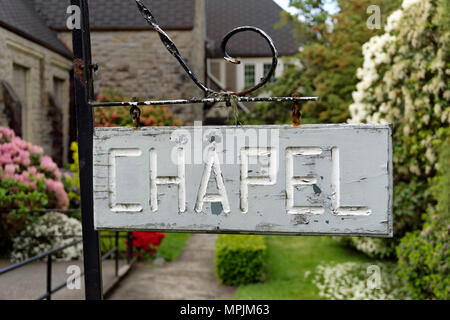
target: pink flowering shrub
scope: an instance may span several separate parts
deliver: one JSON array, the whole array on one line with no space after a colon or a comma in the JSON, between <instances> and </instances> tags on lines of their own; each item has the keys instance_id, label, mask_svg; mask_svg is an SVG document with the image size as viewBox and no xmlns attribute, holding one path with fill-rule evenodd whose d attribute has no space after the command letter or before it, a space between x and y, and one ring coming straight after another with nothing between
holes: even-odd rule
<instances>
[{"instance_id":1,"label":"pink flowering shrub","mask_svg":"<svg viewBox=\"0 0 450 320\"><path fill-rule=\"evenodd\" d=\"M59 169L49 156L45 156L42 148L23 140L15 135L14 131L5 127L0 127L0 180L12 179L31 188L32 190L36 190L38 181L44 181L48 200L47 208L56 209L67 209L69 201L61 179L61 173ZM36 208L27 208L31 210ZM1 208L6 210L9 208Z\"/></svg>"}]
</instances>

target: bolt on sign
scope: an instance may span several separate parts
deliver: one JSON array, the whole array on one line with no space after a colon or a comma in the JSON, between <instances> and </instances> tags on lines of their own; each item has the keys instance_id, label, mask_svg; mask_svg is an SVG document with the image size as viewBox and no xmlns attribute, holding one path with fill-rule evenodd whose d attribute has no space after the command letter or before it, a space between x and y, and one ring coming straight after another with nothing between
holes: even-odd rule
<instances>
[{"instance_id":1,"label":"bolt on sign","mask_svg":"<svg viewBox=\"0 0 450 320\"><path fill-rule=\"evenodd\" d=\"M94 135L94 204L95 226L98 230L127 230L270 234L321 234L392 236L392 160L391 127L387 125L306 125L297 128L290 126L192 127L168 128L96 128Z\"/></svg>"}]
</instances>

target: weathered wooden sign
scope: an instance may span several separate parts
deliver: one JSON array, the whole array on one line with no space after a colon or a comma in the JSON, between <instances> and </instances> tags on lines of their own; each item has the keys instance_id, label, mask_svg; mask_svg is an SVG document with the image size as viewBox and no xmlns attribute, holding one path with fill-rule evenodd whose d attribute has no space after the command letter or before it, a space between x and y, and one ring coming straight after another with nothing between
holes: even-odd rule
<instances>
[{"instance_id":1,"label":"weathered wooden sign","mask_svg":"<svg viewBox=\"0 0 450 320\"><path fill-rule=\"evenodd\" d=\"M101 230L186 231L192 232L272 234L318 234L392 236L392 160L391 127L387 125L305 125L298 128L286 126L202 127L150 127L138 129L128 128L96 128L94 136L94 202L95 228Z\"/></svg>"}]
</instances>

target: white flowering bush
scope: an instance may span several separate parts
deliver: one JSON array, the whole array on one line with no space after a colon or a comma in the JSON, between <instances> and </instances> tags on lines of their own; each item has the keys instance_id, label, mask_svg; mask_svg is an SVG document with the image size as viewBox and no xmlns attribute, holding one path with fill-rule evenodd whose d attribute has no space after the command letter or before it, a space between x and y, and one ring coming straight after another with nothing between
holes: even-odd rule
<instances>
[{"instance_id":1,"label":"white flowering bush","mask_svg":"<svg viewBox=\"0 0 450 320\"><path fill-rule=\"evenodd\" d=\"M439 168L437 152L449 131L450 115L450 88L449 84L450 68L449 50L450 36L449 7L448 0L404 0L401 7L389 16L383 35L373 37L363 47L364 64L362 68L358 69L357 76L360 80L353 95L354 103L350 105L351 123L393 123L394 159L394 233L397 238L394 242L385 242L390 248L390 255L394 253L395 244L406 232L420 228L422 224L421 216L433 202L428 193L428 179L434 177ZM359 238L352 241L360 248L366 248L370 252L375 252L369 241Z\"/></svg>"},{"instance_id":2,"label":"white flowering bush","mask_svg":"<svg viewBox=\"0 0 450 320\"><path fill-rule=\"evenodd\" d=\"M375 258L383 258L389 256L389 254L386 250L385 242L383 239L366 237L362 238L358 237L352 237L351 240L355 248L360 251L366 254L367 256Z\"/></svg>"},{"instance_id":3,"label":"white flowering bush","mask_svg":"<svg viewBox=\"0 0 450 320\"><path fill-rule=\"evenodd\" d=\"M14 262L22 261L50 250L64 246L74 242L75 238L69 236L82 236L82 228L81 224L77 219L71 218L62 213L52 212L42 216L35 222L29 224L20 232L18 236L13 238L13 248L10 259ZM58 260L68 261L74 259L82 258L82 242L74 246L71 246L54 254L53 257Z\"/></svg>"},{"instance_id":4,"label":"white flowering bush","mask_svg":"<svg viewBox=\"0 0 450 320\"><path fill-rule=\"evenodd\" d=\"M310 275L313 276L313 282L319 290L319 295L324 298L332 300L382 300L409 299L408 293L404 290L404 285L394 271L394 267L384 264L379 263L375 264L367 264L352 262L338 264L334 263L317 266L316 271ZM374 274L379 267L380 274Z\"/></svg>"},{"instance_id":5,"label":"white flowering bush","mask_svg":"<svg viewBox=\"0 0 450 320\"><path fill-rule=\"evenodd\" d=\"M361 80L357 86L357 91L353 93L354 103L350 106L351 122L381 122L404 123L402 132L406 137L414 134L416 130L428 125L434 121L446 125L450 122L450 110L447 103L450 98L450 91L448 79L450 72L448 58L448 49L450 37L448 30L439 28L445 8L438 7L439 0L404 0L401 8L391 14L385 27L385 34L371 38L369 42L363 45L364 64L357 72L357 77ZM422 144L426 148L425 159L430 163L425 169L428 173L436 161L434 151L428 143L432 141L432 137ZM409 172L421 175L419 162L412 162Z\"/></svg>"},{"instance_id":6,"label":"white flowering bush","mask_svg":"<svg viewBox=\"0 0 450 320\"><path fill-rule=\"evenodd\" d=\"M333 240L339 243L344 246L349 246L354 248L372 258L386 258L390 257L391 249L386 247L386 243L384 239L380 238L366 237L332 237Z\"/></svg>"},{"instance_id":7,"label":"white flowering bush","mask_svg":"<svg viewBox=\"0 0 450 320\"><path fill-rule=\"evenodd\" d=\"M350 106L351 122L393 123L396 136L406 145L411 148L403 148L402 154L397 154L396 163L402 165L396 168L404 175L427 176L436 168L437 162L436 150L440 142L443 131L438 129L449 126L450 120L450 108L448 102L450 98L449 78L450 74L449 51L450 32L439 26L444 22L445 8L438 5L440 1L434 0L404 0L402 8L391 14L385 27L385 34L371 38L369 42L363 45L364 64L362 68L358 69L357 76L361 81L357 84L357 91L353 93L354 103Z\"/></svg>"}]
</instances>

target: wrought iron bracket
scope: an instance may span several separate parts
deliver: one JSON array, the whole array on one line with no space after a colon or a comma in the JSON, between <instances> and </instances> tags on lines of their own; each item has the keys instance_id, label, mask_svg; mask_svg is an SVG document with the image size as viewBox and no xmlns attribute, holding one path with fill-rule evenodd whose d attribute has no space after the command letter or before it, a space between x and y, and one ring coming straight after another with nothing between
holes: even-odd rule
<instances>
[{"instance_id":1,"label":"wrought iron bracket","mask_svg":"<svg viewBox=\"0 0 450 320\"><path fill-rule=\"evenodd\" d=\"M234 29L227 34L222 41L221 48L225 60L231 63L240 64L239 60L230 56L226 49L228 41L236 34L249 31L257 34L263 38L268 44L272 53L272 62L271 67L267 74L255 86L240 92L218 92L208 87L201 82L183 58L175 44L170 37L159 25L156 19L149 9L144 4L141 0L135 0L138 8L144 18L153 28L158 33L161 40L167 49L176 59L191 79L208 97L201 99L185 99L152 101L128 102L92 102L89 104L93 107L137 106L186 104L228 102L231 96L236 97L236 102L260 102L264 101L291 102L297 103L307 101L316 101L319 97L301 97L297 96L287 97L248 97L248 95L261 88L268 83L275 73L278 63L278 52L271 37L261 29L251 26L243 26Z\"/></svg>"}]
</instances>

